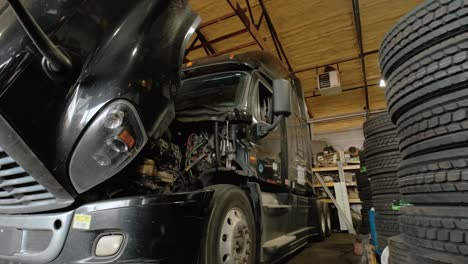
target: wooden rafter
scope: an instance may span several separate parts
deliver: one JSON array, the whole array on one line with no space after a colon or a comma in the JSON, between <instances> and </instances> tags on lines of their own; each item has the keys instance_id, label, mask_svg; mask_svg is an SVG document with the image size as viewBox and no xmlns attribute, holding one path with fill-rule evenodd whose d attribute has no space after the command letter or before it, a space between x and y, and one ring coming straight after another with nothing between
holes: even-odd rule
<instances>
[{"instance_id":1,"label":"wooden rafter","mask_svg":"<svg viewBox=\"0 0 468 264\"><path fill-rule=\"evenodd\" d=\"M356 60L361 59L361 55L359 55L357 56L348 58L344 58L336 61L332 61L326 64L316 65L302 69L300 69L293 72L295 73L299 73L313 70L331 65L339 64ZM373 50L371 51L366 52L362 55L365 57L374 54L378 53L378 50Z\"/></svg>"},{"instance_id":2,"label":"wooden rafter","mask_svg":"<svg viewBox=\"0 0 468 264\"><path fill-rule=\"evenodd\" d=\"M225 35L220 37L206 42L206 43L210 44L210 45L233 37L247 32L247 29L244 28L244 29L239 30ZM204 46L201 44L188 48L189 51L201 48Z\"/></svg>"},{"instance_id":3,"label":"wooden rafter","mask_svg":"<svg viewBox=\"0 0 468 264\"><path fill-rule=\"evenodd\" d=\"M256 45L257 44L256 41L251 41L251 42L239 45L223 51L219 52L215 54L210 55L207 57L214 57L230 53L241 49Z\"/></svg>"},{"instance_id":4,"label":"wooden rafter","mask_svg":"<svg viewBox=\"0 0 468 264\"><path fill-rule=\"evenodd\" d=\"M263 1L264 0L259 0L259 3L264 14L268 27L276 48L279 57L283 62L283 58L290 72L294 72L291 64L285 52L281 42L279 38L268 11Z\"/></svg>"},{"instance_id":5,"label":"wooden rafter","mask_svg":"<svg viewBox=\"0 0 468 264\"><path fill-rule=\"evenodd\" d=\"M245 13L244 9L243 9L237 1L238 0L227 0L227 1L231 7L240 19L241 21L259 46L262 50L266 50L266 44L264 39L262 38L254 24L249 19Z\"/></svg>"},{"instance_id":6,"label":"wooden rafter","mask_svg":"<svg viewBox=\"0 0 468 264\"><path fill-rule=\"evenodd\" d=\"M209 42L205 36L201 31L202 30L198 29L196 31L197 35L199 38L202 46L207 54L208 55L216 54L216 50L214 48Z\"/></svg>"},{"instance_id":7,"label":"wooden rafter","mask_svg":"<svg viewBox=\"0 0 468 264\"><path fill-rule=\"evenodd\" d=\"M200 25L199 27L200 29L206 27L220 22L233 17L237 16L237 14L236 12L232 12L211 20L205 22L201 24ZM247 9L245 8L241 9L245 12Z\"/></svg>"}]
</instances>

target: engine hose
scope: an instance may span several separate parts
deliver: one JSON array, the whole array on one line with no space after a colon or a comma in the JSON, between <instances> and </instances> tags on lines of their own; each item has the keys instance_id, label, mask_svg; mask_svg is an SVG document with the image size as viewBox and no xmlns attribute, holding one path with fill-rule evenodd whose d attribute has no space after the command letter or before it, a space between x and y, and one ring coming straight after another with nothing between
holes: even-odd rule
<instances>
[{"instance_id":1,"label":"engine hose","mask_svg":"<svg viewBox=\"0 0 468 264\"><path fill-rule=\"evenodd\" d=\"M217 122L215 122L214 129L214 143L216 160L216 164L218 168L221 167L220 153L219 144L219 133L218 135L219 127L219 123Z\"/></svg>"}]
</instances>

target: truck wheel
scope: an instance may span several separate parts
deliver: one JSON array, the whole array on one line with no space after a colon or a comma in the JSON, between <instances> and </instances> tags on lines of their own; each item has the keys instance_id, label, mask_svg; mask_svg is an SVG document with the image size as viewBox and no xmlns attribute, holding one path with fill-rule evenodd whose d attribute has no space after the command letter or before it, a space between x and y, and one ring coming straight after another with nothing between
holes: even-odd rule
<instances>
[{"instance_id":1,"label":"truck wheel","mask_svg":"<svg viewBox=\"0 0 468 264\"><path fill-rule=\"evenodd\" d=\"M326 231L325 233L326 237L332 236L331 235L332 232L331 227L331 215L329 207L330 206L326 203L325 202L323 209L324 207L324 212L326 227Z\"/></svg>"},{"instance_id":2,"label":"truck wheel","mask_svg":"<svg viewBox=\"0 0 468 264\"><path fill-rule=\"evenodd\" d=\"M206 220L204 234L202 241L199 264L226 264L237 263L254 264L256 259L256 231L254 217L250 203L244 192L240 188L230 185L212 185L206 189L215 190L209 208L209 214Z\"/></svg>"},{"instance_id":3,"label":"truck wheel","mask_svg":"<svg viewBox=\"0 0 468 264\"><path fill-rule=\"evenodd\" d=\"M323 202L319 201L317 201L318 205L318 220L319 232L318 236L314 238L310 241L323 241L326 239L327 235L327 222L326 217L325 206Z\"/></svg>"}]
</instances>

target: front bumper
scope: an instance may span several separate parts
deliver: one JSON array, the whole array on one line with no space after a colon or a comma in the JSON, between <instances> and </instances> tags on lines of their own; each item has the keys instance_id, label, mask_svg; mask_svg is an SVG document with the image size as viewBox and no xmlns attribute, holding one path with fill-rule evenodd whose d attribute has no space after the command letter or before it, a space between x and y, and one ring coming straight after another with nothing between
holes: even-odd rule
<instances>
[{"instance_id":1,"label":"front bumper","mask_svg":"<svg viewBox=\"0 0 468 264\"><path fill-rule=\"evenodd\" d=\"M125 198L105 201L84 205L72 211L61 213L38 215L26 215L16 216L0 215L0 263L196 263L206 205L212 197L212 192L208 191L195 192L165 195L157 195ZM111 257L98 257L94 254L96 239L106 234L122 234L125 238L118 253Z\"/></svg>"}]
</instances>

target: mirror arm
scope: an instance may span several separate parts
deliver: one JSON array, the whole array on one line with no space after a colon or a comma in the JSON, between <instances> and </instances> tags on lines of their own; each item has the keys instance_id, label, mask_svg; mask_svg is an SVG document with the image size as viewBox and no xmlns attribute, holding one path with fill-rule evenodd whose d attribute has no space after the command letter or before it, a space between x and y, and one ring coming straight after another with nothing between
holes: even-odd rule
<instances>
[{"instance_id":1,"label":"mirror arm","mask_svg":"<svg viewBox=\"0 0 468 264\"><path fill-rule=\"evenodd\" d=\"M258 123L257 128L257 134L259 137L263 137L264 136L271 131L276 128L285 117L284 115L278 115L276 119L273 124L264 124Z\"/></svg>"}]
</instances>

